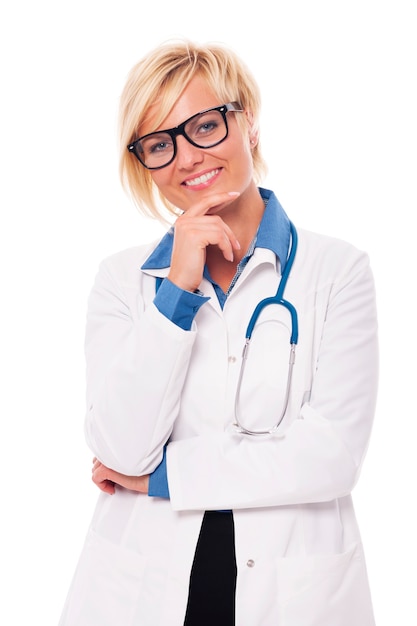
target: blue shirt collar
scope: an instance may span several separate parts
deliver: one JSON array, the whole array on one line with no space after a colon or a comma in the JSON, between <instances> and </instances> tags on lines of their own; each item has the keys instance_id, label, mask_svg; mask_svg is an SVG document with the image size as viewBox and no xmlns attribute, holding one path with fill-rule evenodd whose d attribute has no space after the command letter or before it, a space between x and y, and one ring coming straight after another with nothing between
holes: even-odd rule
<instances>
[{"instance_id":1,"label":"blue shirt collar","mask_svg":"<svg viewBox=\"0 0 417 626\"><path fill-rule=\"evenodd\" d=\"M290 221L274 193L271 191L263 188L259 188L260 193L266 204L265 210L257 234L256 247L260 247L270 249L276 254L280 261L281 265L281 271L284 270L287 258L290 241ZM142 270L158 269L169 267L171 259L173 240L173 227L164 236L142 266Z\"/></svg>"}]
</instances>

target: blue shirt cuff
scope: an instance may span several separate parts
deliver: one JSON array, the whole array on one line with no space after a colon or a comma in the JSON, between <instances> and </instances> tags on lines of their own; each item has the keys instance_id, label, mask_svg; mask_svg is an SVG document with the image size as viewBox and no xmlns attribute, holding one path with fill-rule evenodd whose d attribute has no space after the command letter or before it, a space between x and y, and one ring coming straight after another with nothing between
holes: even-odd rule
<instances>
[{"instance_id":1,"label":"blue shirt cuff","mask_svg":"<svg viewBox=\"0 0 417 626\"><path fill-rule=\"evenodd\" d=\"M150 475L149 480L148 495L154 497L165 498L169 499L170 498L168 482L167 476L166 453L166 445L163 452L163 458L161 462L155 470Z\"/></svg>"},{"instance_id":2,"label":"blue shirt cuff","mask_svg":"<svg viewBox=\"0 0 417 626\"><path fill-rule=\"evenodd\" d=\"M202 305L210 299L199 292L195 293L186 291L181 289L172 283L169 279L165 278L161 284L155 296L154 303L160 312L178 326L184 330L190 330L195 316Z\"/></svg>"}]
</instances>

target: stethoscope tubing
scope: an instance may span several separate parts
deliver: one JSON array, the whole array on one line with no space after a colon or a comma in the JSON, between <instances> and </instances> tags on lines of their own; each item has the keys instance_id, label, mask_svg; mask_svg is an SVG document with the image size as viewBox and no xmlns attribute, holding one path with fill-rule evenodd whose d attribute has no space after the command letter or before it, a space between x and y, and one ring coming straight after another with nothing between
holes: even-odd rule
<instances>
[{"instance_id":1,"label":"stethoscope tubing","mask_svg":"<svg viewBox=\"0 0 417 626\"><path fill-rule=\"evenodd\" d=\"M291 344L298 344L298 317L295 307L289 302L283 298L284 293L287 283L294 261L298 244L298 235L294 226L290 221L291 244L289 253L276 294L274 296L263 299L258 303L253 312L248 325L245 337L250 340L255 326L260 314L264 308L270 305L275 304L283 306L288 310L291 316L292 330L290 341Z\"/></svg>"},{"instance_id":2,"label":"stethoscope tubing","mask_svg":"<svg viewBox=\"0 0 417 626\"><path fill-rule=\"evenodd\" d=\"M242 361L237 386L235 400L235 427L239 433L249 435L272 435L277 431L287 411L292 380L293 368L295 361L295 351L298 340L298 316L295 307L283 297L287 283L294 261L298 244L298 235L294 226L290 221L291 242L290 249L284 269L275 296L269 297L262 300L258 303L253 312L246 331L245 343L242 354ZM239 402L240 394L246 362L247 361L252 334L259 316L263 309L272 304L283 306L287 309L291 317L290 353L286 389L284 399L283 408L279 417L276 423L272 428L259 430L252 430L244 427L239 416Z\"/></svg>"}]
</instances>

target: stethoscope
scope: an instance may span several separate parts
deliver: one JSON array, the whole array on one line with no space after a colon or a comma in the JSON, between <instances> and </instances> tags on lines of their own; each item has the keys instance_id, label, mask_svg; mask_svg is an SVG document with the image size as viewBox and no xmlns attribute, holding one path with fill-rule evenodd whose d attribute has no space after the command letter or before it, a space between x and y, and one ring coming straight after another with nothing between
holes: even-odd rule
<instances>
[{"instance_id":1,"label":"stethoscope","mask_svg":"<svg viewBox=\"0 0 417 626\"><path fill-rule=\"evenodd\" d=\"M249 435L263 435L274 434L280 425L286 413L288 407L294 362L295 362L295 350L298 340L298 319L297 312L294 306L283 297L289 275L291 271L296 253L298 240L297 233L294 226L290 221L291 243L286 264L280 280L279 286L275 295L262 300L258 303L253 312L247 327L245 343L242 354L242 359L235 399L235 423L234 425L239 433ZM287 380L283 406L281 413L276 424L270 428L263 430L251 430L244 427L241 420L239 406L240 394L245 367L248 357L249 347L254 329L261 312L268 306L273 304L285 307L290 314L291 320L290 353Z\"/></svg>"}]
</instances>

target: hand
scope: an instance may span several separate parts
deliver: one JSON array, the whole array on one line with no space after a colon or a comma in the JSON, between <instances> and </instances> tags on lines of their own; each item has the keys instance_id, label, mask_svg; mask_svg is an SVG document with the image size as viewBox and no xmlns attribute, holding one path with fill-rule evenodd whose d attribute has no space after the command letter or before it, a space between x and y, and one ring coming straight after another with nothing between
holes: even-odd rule
<instances>
[{"instance_id":1,"label":"hand","mask_svg":"<svg viewBox=\"0 0 417 626\"><path fill-rule=\"evenodd\" d=\"M197 289L202 279L206 255L206 249L208 245L217 245L222 252L225 259L232 262L234 257L234 250L240 250L240 245L232 230L219 215L213 212L221 207L228 204L237 198L239 192L231 192L227 193L219 193L203 200L188 210L176 220L174 232L174 240L170 271L167 278L183 290L192 291Z\"/></svg>"},{"instance_id":2,"label":"hand","mask_svg":"<svg viewBox=\"0 0 417 626\"><path fill-rule=\"evenodd\" d=\"M127 489L146 494L148 493L149 481L149 475L137 476L128 476L117 472L107 467L96 458L93 459L92 478L93 482L104 492L113 495L115 492L115 484L119 485Z\"/></svg>"}]
</instances>

